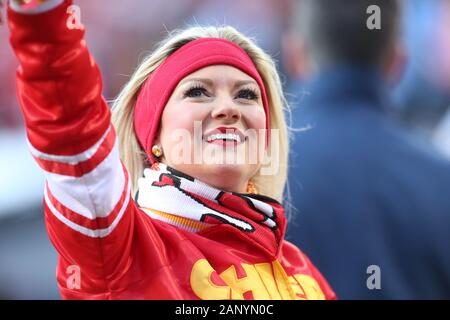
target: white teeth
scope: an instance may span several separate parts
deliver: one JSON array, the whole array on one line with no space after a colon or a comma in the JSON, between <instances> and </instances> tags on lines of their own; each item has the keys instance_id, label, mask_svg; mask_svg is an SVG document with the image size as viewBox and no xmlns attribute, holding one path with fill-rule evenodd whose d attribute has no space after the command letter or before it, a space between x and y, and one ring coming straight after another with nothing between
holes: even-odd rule
<instances>
[{"instance_id":1,"label":"white teeth","mask_svg":"<svg viewBox=\"0 0 450 320\"><path fill-rule=\"evenodd\" d=\"M206 140L209 142L216 140L228 140L237 141L239 144L241 141L241 139L239 135L237 134L233 134L230 133L226 134L215 134L207 136Z\"/></svg>"}]
</instances>

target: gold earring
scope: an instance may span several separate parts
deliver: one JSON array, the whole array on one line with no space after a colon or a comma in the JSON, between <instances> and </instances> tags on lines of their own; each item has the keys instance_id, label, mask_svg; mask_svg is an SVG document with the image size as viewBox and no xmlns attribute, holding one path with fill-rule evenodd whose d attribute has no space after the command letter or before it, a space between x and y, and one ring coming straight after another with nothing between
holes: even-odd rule
<instances>
[{"instance_id":1,"label":"gold earring","mask_svg":"<svg viewBox=\"0 0 450 320\"><path fill-rule=\"evenodd\" d=\"M250 180L248 182L246 193L251 194L258 194L258 191L254 182Z\"/></svg>"},{"instance_id":2,"label":"gold earring","mask_svg":"<svg viewBox=\"0 0 450 320\"><path fill-rule=\"evenodd\" d=\"M158 158L161 157L162 154L162 150L160 146L155 144L152 148L152 154L156 157Z\"/></svg>"}]
</instances>

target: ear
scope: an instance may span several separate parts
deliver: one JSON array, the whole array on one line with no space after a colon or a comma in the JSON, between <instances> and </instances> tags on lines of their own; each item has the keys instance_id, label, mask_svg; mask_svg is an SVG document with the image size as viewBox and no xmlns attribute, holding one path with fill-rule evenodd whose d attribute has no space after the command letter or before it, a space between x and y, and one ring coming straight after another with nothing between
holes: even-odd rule
<instances>
[{"instance_id":1,"label":"ear","mask_svg":"<svg viewBox=\"0 0 450 320\"><path fill-rule=\"evenodd\" d=\"M407 52L404 44L400 40L396 40L394 45L392 46L387 55L383 69L384 74L387 81L389 85L395 85L399 83L402 77L405 70L408 59Z\"/></svg>"},{"instance_id":2,"label":"ear","mask_svg":"<svg viewBox=\"0 0 450 320\"><path fill-rule=\"evenodd\" d=\"M291 79L308 78L311 73L311 65L309 57L307 53L306 47L304 42L296 35L291 31L286 31L282 37L282 51L283 57L284 67L288 75Z\"/></svg>"}]
</instances>

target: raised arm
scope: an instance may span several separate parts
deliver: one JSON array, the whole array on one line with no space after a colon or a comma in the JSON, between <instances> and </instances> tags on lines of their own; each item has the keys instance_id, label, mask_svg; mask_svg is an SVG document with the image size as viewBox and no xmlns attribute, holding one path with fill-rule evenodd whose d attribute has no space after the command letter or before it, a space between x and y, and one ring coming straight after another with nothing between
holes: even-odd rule
<instances>
[{"instance_id":1,"label":"raised arm","mask_svg":"<svg viewBox=\"0 0 450 320\"><path fill-rule=\"evenodd\" d=\"M68 276L64 269L74 265L80 268L83 291L104 290L108 285L106 279L112 279L129 265L132 230L135 206L130 197L130 189L126 172L120 161L114 128L110 124L110 110L102 95L102 84L98 67L88 51L84 37L84 27L67 22L71 17L68 10L73 1L65 0L49 0L28 12L12 4L8 9L8 22L11 32L10 40L20 64L17 74L17 92L24 117L31 153L46 174L45 199L45 214L49 237L61 256L58 277L59 285L63 287Z\"/></svg>"}]
</instances>

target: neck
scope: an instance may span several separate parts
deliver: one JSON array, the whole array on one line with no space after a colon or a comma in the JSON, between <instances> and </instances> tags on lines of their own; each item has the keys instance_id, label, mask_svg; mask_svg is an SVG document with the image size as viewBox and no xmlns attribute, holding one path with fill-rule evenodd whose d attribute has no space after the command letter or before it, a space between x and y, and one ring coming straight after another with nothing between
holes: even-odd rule
<instances>
[{"instance_id":1,"label":"neck","mask_svg":"<svg viewBox=\"0 0 450 320\"><path fill-rule=\"evenodd\" d=\"M222 165L214 166L192 164L186 167L173 166L173 165L162 162L167 166L178 171L183 174L187 175L200 181L212 187L226 192L243 193L247 193L247 189L250 178L243 174L239 167Z\"/></svg>"},{"instance_id":2,"label":"neck","mask_svg":"<svg viewBox=\"0 0 450 320\"><path fill-rule=\"evenodd\" d=\"M219 174L215 175L214 174L210 175L207 175L199 177L194 177L197 179L213 187L224 191L238 193L246 193L247 191L248 179L243 179L240 177L233 177L233 175L229 175Z\"/></svg>"}]
</instances>

